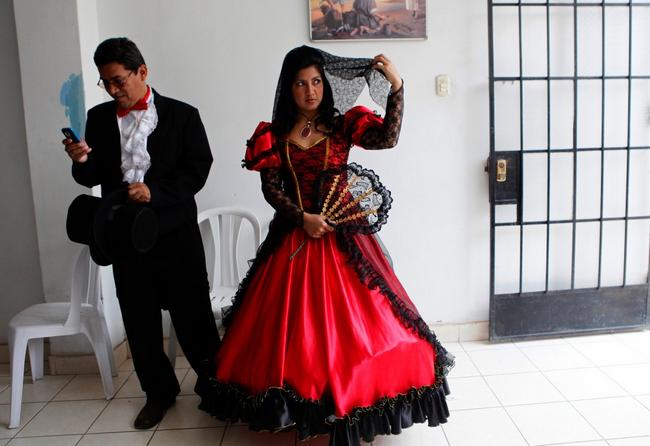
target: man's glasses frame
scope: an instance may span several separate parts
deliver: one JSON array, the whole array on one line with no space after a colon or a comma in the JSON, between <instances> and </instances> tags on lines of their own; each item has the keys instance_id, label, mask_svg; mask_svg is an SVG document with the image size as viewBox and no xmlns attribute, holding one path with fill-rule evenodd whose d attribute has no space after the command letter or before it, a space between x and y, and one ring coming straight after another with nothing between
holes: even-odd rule
<instances>
[{"instance_id":1,"label":"man's glasses frame","mask_svg":"<svg viewBox=\"0 0 650 446\"><path fill-rule=\"evenodd\" d=\"M115 77L109 80L103 79L100 77L97 83L97 86L102 89L107 91L111 85L115 86L117 89L121 89L127 82L130 76L136 73L136 71L130 71L128 75L124 77L120 78L121 77Z\"/></svg>"}]
</instances>

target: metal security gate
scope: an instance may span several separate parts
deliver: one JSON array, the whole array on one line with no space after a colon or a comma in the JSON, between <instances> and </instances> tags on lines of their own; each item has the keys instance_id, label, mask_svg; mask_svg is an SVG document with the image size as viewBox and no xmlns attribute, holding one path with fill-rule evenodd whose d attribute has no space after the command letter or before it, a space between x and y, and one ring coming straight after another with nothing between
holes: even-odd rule
<instances>
[{"instance_id":1,"label":"metal security gate","mask_svg":"<svg viewBox=\"0 0 650 446\"><path fill-rule=\"evenodd\" d=\"M490 153L488 164L491 218L490 339L494 341L586 332L592 333L644 327L649 323L648 269L650 254L650 0L608 0L504 1L488 0L490 119Z\"/></svg>"}]
</instances>

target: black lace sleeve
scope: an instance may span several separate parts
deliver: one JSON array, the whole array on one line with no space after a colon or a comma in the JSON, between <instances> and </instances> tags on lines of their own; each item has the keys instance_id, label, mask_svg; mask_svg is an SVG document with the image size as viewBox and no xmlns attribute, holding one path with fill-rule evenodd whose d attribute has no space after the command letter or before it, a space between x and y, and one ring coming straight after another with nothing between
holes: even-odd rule
<instances>
[{"instance_id":1,"label":"black lace sleeve","mask_svg":"<svg viewBox=\"0 0 650 446\"><path fill-rule=\"evenodd\" d=\"M303 226L303 212L291 199L285 192L282 185L283 183L281 174L279 168L266 168L261 171L261 179L263 195L268 203L284 218L299 227Z\"/></svg>"},{"instance_id":2,"label":"black lace sleeve","mask_svg":"<svg viewBox=\"0 0 650 446\"><path fill-rule=\"evenodd\" d=\"M388 98L385 115L382 127L374 127L367 129L361 137L360 144L363 147L370 150L376 150L390 148L394 147L398 141L402 122L404 106L404 85L397 91L392 93Z\"/></svg>"}]
</instances>

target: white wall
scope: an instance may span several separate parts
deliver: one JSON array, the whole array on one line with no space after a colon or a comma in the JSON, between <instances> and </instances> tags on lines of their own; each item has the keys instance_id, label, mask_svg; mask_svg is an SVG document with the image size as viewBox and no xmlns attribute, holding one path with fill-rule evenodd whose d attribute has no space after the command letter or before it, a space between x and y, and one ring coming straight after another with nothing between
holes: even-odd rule
<instances>
[{"instance_id":1,"label":"white wall","mask_svg":"<svg viewBox=\"0 0 650 446\"><path fill-rule=\"evenodd\" d=\"M75 0L55 1L16 0L16 15L34 28L18 33L25 99L31 171L46 299L56 300L65 293L66 274L61 263L71 250L62 230L63 212L51 204L66 202L80 191L69 178L67 160L56 153L57 141L53 134L65 121L60 105L51 103L67 74L83 71L86 109L103 99L92 89L96 75L91 64L95 44L106 38L124 35L133 39L143 52L150 69L151 83L160 93L193 103L201 110L216 161L205 189L198 196L199 208L230 205L248 206L267 222L273 212L260 195L258 175L239 168L245 144L259 120L270 120L274 91L283 56L290 48L308 43L307 2L292 0L229 2L150 0ZM312 44L336 54L368 58L382 51L394 60L406 82L406 112L401 138L397 149L381 152L354 151L351 158L377 171L396 198L389 222L380 234L393 257L398 274L428 323L488 320L489 250L489 215L487 178L482 169L489 150L487 4L481 0L428 0L428 40L420 41L332 42ZM647 82L638 84L634 96L634 144L650 145L647 115L650 93ZM634 213L642 213L648 206L648 156L634 159ZM634 236L630 249L641 261L634 264L636 279L647 271L647 223ZM640 54L647 54L648 24L646 12L637 15L635 27ZM437 74L451 75L452 96L441 98L434 95L434 79ZM572 20L557 20L555 48L567 48L566 37L572 35ZM517 236L503 246L505 270L512 269L518 242ZM505 28L496 37L497 44L507 49L513 43L512 28ZM600 106L591 94L581 94L581 106L587 114ZM531 132L538 137L545 123L537 118L546 114L534 108ZM527 54L540 55L536 33L526 37ZM608 44L612 63L619 64L620 44L616 39ZM562 54L553 67L571 66L572 55ZM516 132L506 131L498 141L511 141L518 150ZM539 57L526 62L526 69L539 70ZM620 118L615 108L607 111L615 127ZM512 109L517 107L516 94L502 102ZM63 15L74 18L78 14L77 24L56 19ZM528 22L539 28L539 17L525 17ZM581 135L590 136L594 130L580 127ZM596 30L594 19L586 18L586 26ZM606 193L614 194L618 185L608 185ZM509 275L502 284L505 291L511 284ZM592 253L580 252L580 259L588 259ZM79 27L74 33L60 24ZM72 13L62 12L62 2ZM637 67L647 73L648 67Z\"/></svg>"},{"instance_id":2,"label":"white wall","mask_svg":"<svg viewBox=\"0 0 650 446\"><path fill-rule=\"evenodd\" d=\"M70 125L80 132L85 124L85 105L101 100L101 93L95 93L96 71L92 65L92 54L88 55L97 45L97 16L93 0L14 0L15 34L17 38L26 139L26 152L29 156L29 168L36 226L36 239L38 246L44 300L48 302L68 301L70 290L70 268L73 257L80 247L66 239L65 221L68 205L77 194L90 192L87 188L77 185L71 177L71 161L62 149L60 128ZM84 353L90 351L87 341L81 335L74 338L54 338L51 343L52 353ZM125 339L118 308L112 291L113 299L107 293L107 315L113 343L118 343ZM106 280L103 289L111 291L113 285ZM104 271L102 277L111 279L110 272Z\"/></svg>"},{"instance_id":3,"label":"white wall","mask_svg":"<svg viewBox=\"0 0 650 446\"><path fill-rule=\"evenodd\" d=\"M12 2L2 1L0 5L0 53L3 59L0 69L0 133L2 139L0 154L0 202L3 208L0 220L0 282L2 289L0 296L0 343L7 343L7 324L13 315L32 304L43 302L43 287L39 261L30 173L25 132L19 61L13 7Z\"/></svg>"},{"instance_id":4,"label":"white wall","mask_svg":"<svg viewBox=\"0 0 650 446\"><path fill-rule=\"evenodd\" d=\"M475 0L451 1L428 1L428 40L400 42L353 42L313 44L336 54L368 58L382 52L394 59L406 83L406 112L400 143L394 151L364 153L356 148L351 158L375 170L391 190L395 199L389 222L380 233L393 257L398 274L428 323L486 320L488 306L489 232L487 180L482 167L488 153L487 34L485 2ZM284 54L297 45L308 44L307 2L291 0L263 1L253 3L185 1L180 8L175 2L150 0L139 2L99 0L98 5L100 39L126 34L140 46L150 69L152 85L164 94L190 102L200 108L216 160L206 187L198 196L199 206L240 205L248 207L267 220L272 210L261 197L258 175L239 168L246 142L259 120L270 120L275 86ZM445 99L434 96L434 76L441 73L451 75L455 92Z\"/></svg>"}]
</instances>

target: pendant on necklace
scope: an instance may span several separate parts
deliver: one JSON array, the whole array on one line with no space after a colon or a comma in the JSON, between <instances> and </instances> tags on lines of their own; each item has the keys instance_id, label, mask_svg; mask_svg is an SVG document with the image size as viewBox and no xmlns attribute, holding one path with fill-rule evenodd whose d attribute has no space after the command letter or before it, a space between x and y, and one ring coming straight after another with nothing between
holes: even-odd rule
<instances>
[{"instance_id":1,"label":"pendant on necklace","mask_svg":"<svg viewBox=\"0 0 650 446\"><path fill-rule=\"evenodd\" d=\"M312 124L311 120L308 120L304 127L302 128L300 132L300 136L303 138L307 138L311 135L312 131L311 128Z\"/></svg>"}]
</instances>

